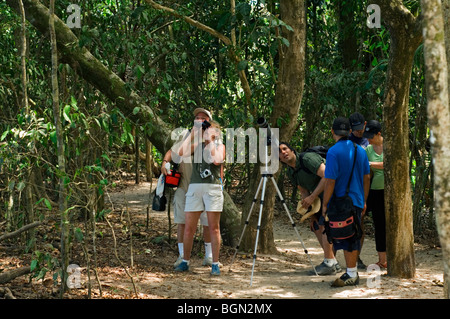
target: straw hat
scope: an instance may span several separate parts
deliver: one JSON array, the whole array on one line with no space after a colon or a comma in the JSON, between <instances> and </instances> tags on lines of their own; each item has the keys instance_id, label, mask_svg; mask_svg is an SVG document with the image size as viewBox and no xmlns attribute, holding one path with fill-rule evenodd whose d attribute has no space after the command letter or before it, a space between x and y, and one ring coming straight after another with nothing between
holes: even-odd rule
<instances>
[{"instance_id":1,"label":"straw hat","mask_svg":"<svg viewBox=\"0 0 450 319\"><path fill-rule=\"evenodd\" d=\"M320 199L317 197L316 197L311 206L306 209L302 207L301 202L300 200L298 203L297 208L297 212L301 214L302 216L300 220L300 222L302 222L312 215L316 213L320 210L321 202L320 204Z\"/></svg>"}]
</instances>

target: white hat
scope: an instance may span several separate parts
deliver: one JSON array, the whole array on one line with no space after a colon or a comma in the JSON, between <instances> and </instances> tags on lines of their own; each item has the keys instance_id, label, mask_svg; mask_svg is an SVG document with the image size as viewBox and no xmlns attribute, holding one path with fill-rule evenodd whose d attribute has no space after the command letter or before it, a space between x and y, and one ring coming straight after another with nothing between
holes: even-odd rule
<instances>
[{"instance_id":1,"label":"white hat","mask_svg":"<svg viewBox=\"0 0 450 319\"><path fill-rule=\"evenodd\" d=\"M317 196L316 199L315 199L310 207L311 208L308 212L309 207L306 209L302 207L301 202L301 201L298 202L297 211L299 213L302 215L300 222L302 222L306 219L312 215L316 213L320 210L321 202L320 204L320 200Z\"/></svg>"},{"instance_id":2,"label":"white hat","mask_svg":"<svg viewBox=\"0 0 450 319\"><path fill-rule=\"evenodd\" d=\"M207 110L203 108L196 108L194 111L194 115L195 117L198 113L202 113L201 112L206 114L209 118L211 120L212 120L212 116L210 112Z\"/></svg>"}]
</instances>

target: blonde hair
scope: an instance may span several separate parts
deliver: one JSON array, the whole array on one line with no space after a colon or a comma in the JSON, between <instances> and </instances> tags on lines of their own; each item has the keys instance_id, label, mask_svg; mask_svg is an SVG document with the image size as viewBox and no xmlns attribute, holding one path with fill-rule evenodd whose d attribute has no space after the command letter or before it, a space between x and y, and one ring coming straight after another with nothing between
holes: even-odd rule
<instances>
[{"instance_id":1,"label":"blonde hair","mask_svg":"<svg viewBox=\"0 0 450 319\"><path fill-rule=\"evenodd\" d=\"M214 133L211 134L211 139L215 141L216 140L220 142L222 141L222 135L221 128L220 124L216 121L214 120L209 121L210 125L211 123L211 128L213 128ZM213 137L215 138L212 138Z\"/></svg>"}]
</instances>

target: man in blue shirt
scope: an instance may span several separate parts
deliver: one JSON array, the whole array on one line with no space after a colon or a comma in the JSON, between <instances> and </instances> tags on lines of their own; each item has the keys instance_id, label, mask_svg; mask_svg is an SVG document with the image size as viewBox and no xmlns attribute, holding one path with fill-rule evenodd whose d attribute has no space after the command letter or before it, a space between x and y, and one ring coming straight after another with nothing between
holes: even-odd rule
<instances>
[{"instance_id":1,"label":"man in blue shirt","mask_svg":"<svg viewBox=\"0 0 450 319\"><path fill-rule=\"evenodd\" d=\"M339 117L334 120L331 132L336 144L329 149L326 160L325 179L325 184L322 211L324 217L326 216L328 204L332 196L341 197L345 195L348 181L351 173L355 151L354 143L350 141L348 137L351 130L349 120L343 117ZM370 182L370 169L367 154L361 146L357 145L356 160L349 190L349 196L351 197L359 218L358 223L361 223L361 214L365 211L367 197L369 192ZM332 286L340 286L357 285L359 282L359 276L357 270L357 264L358 252L360 249L360 242L358 239L354 244L349 240L344 240L337 242L333 242L335 250L343 249L347 270L343 275L334 282Z\"/></svg>"},{"instance_id":2,"label":"man in blue shirt","mask_svg":"<svg viewBox=\"0 0 450 319\"><path fill-rule=\"evenodd\" d=\"M349 119L351 127L351 132L349 136L349 140L354 142L359 145L363 148L366 149L369 144L368 139L363 136L367 122L366 122L364 117L360 112L355 112L349 116ZM361 224L362 228L361 249L364 241L364 213L362 216ZM358 269L366 269L366 267L358 255Z\"/></svg>"}]
</instances>

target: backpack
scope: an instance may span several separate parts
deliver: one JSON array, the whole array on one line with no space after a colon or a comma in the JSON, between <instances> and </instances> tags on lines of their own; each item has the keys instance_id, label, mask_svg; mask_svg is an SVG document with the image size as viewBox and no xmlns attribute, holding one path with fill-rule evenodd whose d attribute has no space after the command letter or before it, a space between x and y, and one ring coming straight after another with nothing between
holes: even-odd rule
<instances>
[{"instance_id":1,"label":"backpack","mask_svg":"<svg viewBox=\"0 0 450 319\"><path fill-rule=\"evenodd\" d=\"M326 156L328 151L330 147L329 146L325 146L319 145L321 146L314 146L306 149L306 150L299 154L300 163L301 169L310 174L314 174L314 172L312 172L307 168L305 166L303 162L303 157L305 154L310 152L315 153L319 155L323 158L326 159Z\"/></svg>"}]
</instances>

